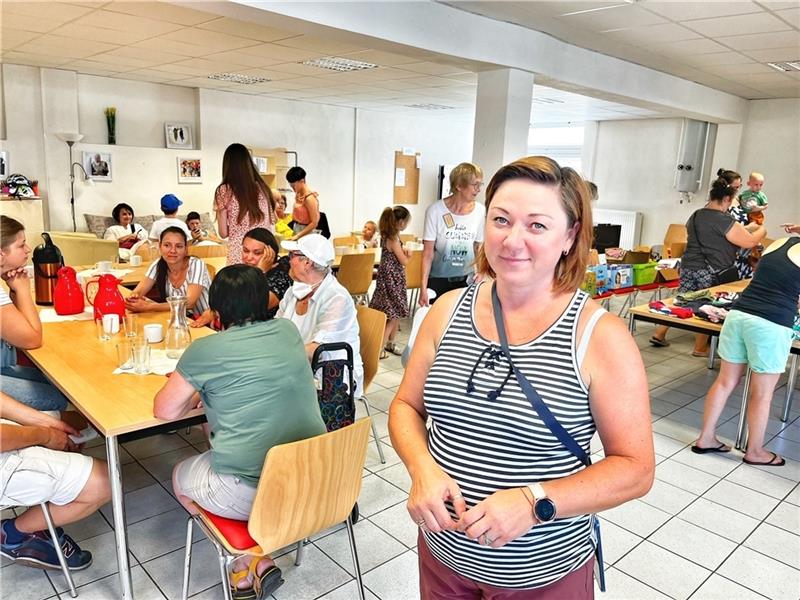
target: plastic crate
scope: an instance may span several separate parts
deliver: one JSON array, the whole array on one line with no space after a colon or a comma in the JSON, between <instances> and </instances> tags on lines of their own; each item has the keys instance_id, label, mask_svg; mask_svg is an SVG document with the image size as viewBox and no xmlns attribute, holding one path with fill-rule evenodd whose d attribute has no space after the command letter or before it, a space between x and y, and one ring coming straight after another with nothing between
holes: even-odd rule
<instances>
[{"instance_id":1,"label":"plastic crate","mask_svg":"<svg viewBox=\"0 0 800 600\"><path fill-rule=\"evenodd\" d=\"M650 262L648 263L632 265L633 273L633 285L637 286L650 284L654 282L656 277L656 262Z\"/></svg>"}]
</instances>

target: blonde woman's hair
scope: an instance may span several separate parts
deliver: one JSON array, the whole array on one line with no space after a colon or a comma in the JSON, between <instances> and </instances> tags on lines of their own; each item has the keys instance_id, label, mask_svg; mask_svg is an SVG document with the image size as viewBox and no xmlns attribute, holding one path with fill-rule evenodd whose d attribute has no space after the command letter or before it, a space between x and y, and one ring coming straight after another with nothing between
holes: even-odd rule
<instances>
[{"instance_id":1,"label":"blonde woman's hair","mask_svg":"<svg viewBox=\"0 0 800 600\"><path fill-rule=\"evenodd\" d=\"M468 186L473 178L479 179L483 179L483 172L480 167L471 163L463 162L456 166L449 174L449 179L451 192L455 192L458 188L462 188Z\"/></svg>"}]
</instances>

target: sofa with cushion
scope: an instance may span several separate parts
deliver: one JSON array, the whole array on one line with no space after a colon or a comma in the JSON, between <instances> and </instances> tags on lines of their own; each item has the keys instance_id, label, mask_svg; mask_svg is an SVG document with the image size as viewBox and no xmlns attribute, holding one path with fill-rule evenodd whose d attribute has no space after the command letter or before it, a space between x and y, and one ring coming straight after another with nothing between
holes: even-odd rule
<instances>
[{"instance_id":1,"label":"sofa with cushion","mask_svg":"<svg viewBox=\"0 0 800 600\"><path fill-rule=\"evenodd\" d=\"M116 224L111 215L102 215L84 214L84 218L89 232L93 233L97 237L102 239L107 228ZM134 222L142 226L145 230L149 232L154 221L163 217L163 214L134 216ZM200 213L201 222L203 229L217 233L210 212ZM185 215L178 214L177 218L183 221L187 220Z\"/></svg>"}]
</instances>

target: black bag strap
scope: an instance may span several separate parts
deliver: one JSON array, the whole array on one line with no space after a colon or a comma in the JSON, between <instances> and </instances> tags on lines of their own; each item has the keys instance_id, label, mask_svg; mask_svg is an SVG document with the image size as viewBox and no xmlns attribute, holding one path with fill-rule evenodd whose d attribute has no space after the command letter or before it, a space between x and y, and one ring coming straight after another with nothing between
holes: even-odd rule
<instances>
[{"instance_id":1,"label":"black bag strap","mask_svg":"<svg viewBox=\"0 0 800 600\"><path fill-rule=\"evenodd\" d=\"M591 465L591 459L583 449L557 420L528 380L519 370L513 362L510 354L500 301L496 289L496 284L493 282L491 291L494 317L500 341L501 348L522 390L535 411L547 427L566 448L587 467Z\"/></svg>"}]
</instances>

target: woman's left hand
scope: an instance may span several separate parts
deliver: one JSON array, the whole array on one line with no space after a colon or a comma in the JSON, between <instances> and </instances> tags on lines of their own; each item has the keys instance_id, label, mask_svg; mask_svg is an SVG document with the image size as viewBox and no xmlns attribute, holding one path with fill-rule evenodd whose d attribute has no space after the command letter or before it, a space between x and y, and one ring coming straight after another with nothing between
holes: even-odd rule
<instances>
[{"instance_id":1,"label":"woman's left hand","mask_svg":"<svg viewBox=\"0 0 800 600\"><path fill-rule=\"evenodd\" d=\"M272 266L275 260L276 256L275 252L271 247L267 246L262 257L259 261L258 266L262 271L266 273Z\"/></svg>"},{"instance_id":2,"label":"woman's left hand","mask_svg":"<svg viewBox=\"0 0 800 600\"><path fill-rule=\"evenodd\" d=\"M150 302L149 300L143 297L136 295L130 295L125 301L126 310L127 309L133 312L142 312L146 311Z\"/></svg>"},{"instance_id":3,"label":"woman's left hand","mask_svg":"<svg viewBox=\"0 0 800 600\"><path fill-rule=\"evenodd\" d=\"M465 533L470 539L476 539L483 545L498 548L528 532L537 523L534 519L531 505L521 487L497 491L465 512L458 523L458 529Z\"/></svg>"}]
</instances>

